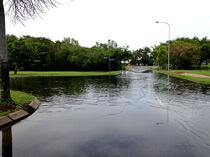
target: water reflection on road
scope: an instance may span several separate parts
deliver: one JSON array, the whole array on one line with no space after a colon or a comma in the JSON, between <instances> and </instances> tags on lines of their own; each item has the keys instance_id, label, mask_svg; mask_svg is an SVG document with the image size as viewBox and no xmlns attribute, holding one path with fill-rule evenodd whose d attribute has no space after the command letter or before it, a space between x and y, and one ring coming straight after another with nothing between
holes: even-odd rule
<instances>
[{"instance_id":1,"label":"water reflection on road","mask_svg":"<svg viewBox=\"0 0 210 157\"><path fill-rule=\"evenodd\" d=\"M11 80L11 85L13 89L22 90L34 94L42 101L42 105L33 115L10 128L10 131L2 132L2 154L11 152L15 156L33 156L37 157L44 156L100 157L134 157L138 156L171 157L185 157L209 156L210 150L210 126L208 122L210 118L210 86L197 84L187 81L169 77L169 83L166 75L155 73L140 73L137 68L130 72L125 72L118 76L86 77L20 78ZM4 142L6 137L11 145L7 144L7 148Z\"/></svg>"}]
</instances>

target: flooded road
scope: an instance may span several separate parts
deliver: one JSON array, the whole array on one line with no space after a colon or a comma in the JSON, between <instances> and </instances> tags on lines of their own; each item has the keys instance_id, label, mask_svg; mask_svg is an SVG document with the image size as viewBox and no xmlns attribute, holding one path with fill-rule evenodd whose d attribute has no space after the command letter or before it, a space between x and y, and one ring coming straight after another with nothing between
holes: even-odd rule
<instances>
[{"instance_id":1,"label":"flooded road","mask_svg":"<svg viewBox=\"0 0 210 157\"><path fill-rule=\"evenodd\" d=\"M210 151L210 86L198 84L156 73L143 73L138 69L133 69L129 72L125 72L120 75L116 76L84 77L67 77L19 78L11 80L12 89L28 92L38 97L42 104L38 110L33 115L11 127L3 131L0 138L1 144L0 150L4 156L33 157L44 157L48 156L53 157L63 156L74 157L174 157L209 157Z\"/></svg>"}]
</instances>

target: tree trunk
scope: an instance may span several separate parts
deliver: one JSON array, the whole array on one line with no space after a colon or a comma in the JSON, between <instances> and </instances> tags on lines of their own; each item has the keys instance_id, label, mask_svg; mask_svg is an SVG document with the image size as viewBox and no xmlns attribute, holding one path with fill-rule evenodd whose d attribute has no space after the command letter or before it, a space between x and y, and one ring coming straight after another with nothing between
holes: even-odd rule
<instances>
[{"instance_id":1,"label":"tree trunk","mask_svg":"<svg viewBox=\"0 0 210 157\"><path fill-rule=\"evenodd\" d=\"M16 62L14 73L16 76L17 74L18 66Z\"/></svg>"},{"instance_id":2,"label":"tree trunk","mask_svg":"<svg viewBox=\"0 0 210 157\"><path fill-rule=\"evenodd\" d=\"M6 43L5 23L5 19L4 8L3 0L0 0L0 102L4 102L9 103L13 102L10 95L9 81L9 77L8 60L8 53Z\"/></svg>"},{"instance_id":3,"label":"tree trunk","mask_svg":"<svg viewBox=\"0 0 210 157\"><path fill-rule=\"evenodd\" d=\"M12 157L12 131L11 127L8 128L2 131L2 157Z\"/></svg>"}]
</instances>

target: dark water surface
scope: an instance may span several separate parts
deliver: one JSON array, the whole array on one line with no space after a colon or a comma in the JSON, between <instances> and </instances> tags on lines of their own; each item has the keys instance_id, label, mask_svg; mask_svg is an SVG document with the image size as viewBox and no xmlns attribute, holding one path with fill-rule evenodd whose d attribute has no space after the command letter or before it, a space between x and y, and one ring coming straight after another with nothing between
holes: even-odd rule
<instances>
[{"instance_id":1,"label":"dark water surface","mask_svg":"<svg viewBox=\"0 0 210 157\"><path fill-rule=\"evenodd\" d=\"M33 115L11 127L3 131L0 138L2 145L0 148L3 155L19 157L57 157L61 156L76 157L210 157L210 86L197 84L184 80L168 77L164 75L156 73L147 73L125 72L118 76L82 77L65 77L17 78L11 80L12 89L29 92L38 97L42 104L38 110Z\"/></svg>"}]
</instances>

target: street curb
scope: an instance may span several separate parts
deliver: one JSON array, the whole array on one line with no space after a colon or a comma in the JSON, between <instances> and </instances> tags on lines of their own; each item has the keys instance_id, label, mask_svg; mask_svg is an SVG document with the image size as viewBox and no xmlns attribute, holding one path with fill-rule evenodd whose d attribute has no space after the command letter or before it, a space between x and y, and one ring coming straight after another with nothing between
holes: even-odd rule
<instances>
[{"instance_id":1,"label":"street curb","mask_svg":"<svg viewBox=\"0 0 210 157\"><path fill-rule=\"evenodd\" d=\"M19 111L9 114L8 117L13 121L17 121L26 117L29 116L29 113L23 110L19 110Z\"/></svg>"},{"instance_id":2,"label":"street curb","mask_svg":"<svg viewBox=\"0 0 210 157\"><path fill-rule=\"evenodd\" d=\"M35 97L35 98L28 106L32 108L32 110L37 110L40 105L40 104L39 100Z\"/></svg>"},{"instance_id":3,"label":"street curb","mask_svg":"<svg viewBox=\"0 0 210 157\"><path fill-rule=\"evenodd\" d=\"M13 124L29 116L35 112L38 108L40 105L40 104L39 100L35 97L35 99L23 109L10 114L6 116L0 117L0 130L1 130L9 125Z\"/></svg>"},{"instance_id":4,"label":"street curb","mask_svg":"<svg viewBox=\"0 0 210 157\"><path fill-rule=\"evenodd\" d=\"M13 121L7 116L2 116L4 117L0 117L0 126L6 126L4 125L9 124Z\"/></svg>"}]
</instances>

